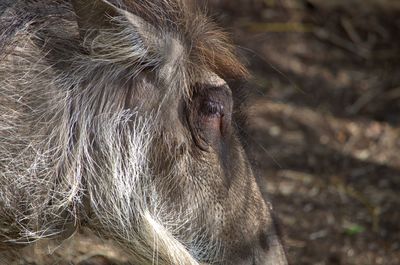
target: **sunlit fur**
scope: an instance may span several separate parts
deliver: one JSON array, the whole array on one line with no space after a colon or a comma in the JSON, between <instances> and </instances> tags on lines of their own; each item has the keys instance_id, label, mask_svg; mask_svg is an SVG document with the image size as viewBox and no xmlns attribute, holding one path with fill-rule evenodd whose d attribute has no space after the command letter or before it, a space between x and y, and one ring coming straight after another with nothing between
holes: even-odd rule
<instances>
[{"instance_id":1,"label":"sunlit fur","mask_svg":"<svg viewBox=\"0 0 400 265\"><path fill-rule=\"evenodd\" d=\"M189 176L181 182L190 181L190 168L198 162L189 151L187 140L180 139L166 130L162 111L171 95L189 98L192 93L191 86L199 80L215 79L215 75L222 77L242 77L247 74L243 67L235 58L226 36L189 4L177 0L143 1L112 1L119 15L111 18L114 27L79 35L75 14L67 1L18 1L8 5L0 19L0 249L49 237L66 238L82 225L88 226L104 237L112 238L126 248L135 264L199 264L197 260L220 262L216 257L224 256L220 241L210 236L216 231L207 231L214 221L204 216L195 216L198 206L189 201L172 209L166 199L172 191L167 182L175 183L178 176ZM135 92L156 90L162 87L161 96L154 95L157 104L148 106L133 96ZM158 169L154 164L164 163L165 155L170 161L167 168ZM212 199L202 195L205 202ZM161 183L158 178L160 174L164 177ZM188 187L195 184L181 183ZM203 222L191 223L195 219Z\"/></svg>"}]
</instances>

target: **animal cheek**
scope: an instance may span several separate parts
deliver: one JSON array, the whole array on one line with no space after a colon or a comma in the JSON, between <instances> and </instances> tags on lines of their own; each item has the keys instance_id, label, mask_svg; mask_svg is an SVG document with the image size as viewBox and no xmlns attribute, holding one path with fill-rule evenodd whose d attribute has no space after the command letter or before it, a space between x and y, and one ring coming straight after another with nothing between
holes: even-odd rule
<instances>
[{"instance_id":1,"label":"animal cheek","mask_svg":"<svg viewBox=\"0 0 400 265\"><path fill-rule=\"evenodd\" d=\"M213 117L211 118L202 118L201 121L203 123L203 127L207 128L207 131L214 136L219 136L221 135L222 125L222 121L221 117Z\"/></svg>"},{"instance_id":2,"label":"animal cheek","mask_svg":"<svg viewBox=\"0 0 400 265\"><path fill-rule=\"evenodd\" d=\"M221 140L221 126L222 126L220 118L202 118L201 120L200 118L199 130L198 130L201 135L200 136L208 145L215 148L218 147Z\"/></svg>"}]
</instances>

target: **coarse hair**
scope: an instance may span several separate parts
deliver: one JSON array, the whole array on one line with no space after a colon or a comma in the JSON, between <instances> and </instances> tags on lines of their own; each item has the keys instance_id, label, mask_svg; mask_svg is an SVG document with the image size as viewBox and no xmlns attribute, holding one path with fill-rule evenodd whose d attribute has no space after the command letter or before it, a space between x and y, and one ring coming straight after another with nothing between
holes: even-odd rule
<instances>
[{"instance_id":1,"label":"coarse hair","mask_svg":"<svg viewBox=\"0 0 400 265\"><path fill-rule=\"evenodd\" d=\"M1 0L0 8L0 244L23 244L47 237L67 237L81 225L87 225L100 233L121 243L138 264L198 264L197 258L212 260L212 254L220 251L218 241L205 244L200 233L193 235L196 245L190 246L179 238L180 229L189 229L187 222L190 208L172 213L168 212L159 198L158 184L148 160L160 138L167 142L173 141L159 131L160 110L156 109L145 113L139 111L141 102L131 103L132 90L147 90L147 70L159 82L165 82L165 92L189 96L198 72L213 72L224 78L246 76L247 72L235 57L229 38L188 1L175 0L97 1L101 5L113 5L118 15L109 19L114 27L81 33L78 27L76 14L69 1L36 0L12 2ZM188 161L175 162L169 173L174 174L174 167L183 168Z\"/></svg>"}]
</instances>

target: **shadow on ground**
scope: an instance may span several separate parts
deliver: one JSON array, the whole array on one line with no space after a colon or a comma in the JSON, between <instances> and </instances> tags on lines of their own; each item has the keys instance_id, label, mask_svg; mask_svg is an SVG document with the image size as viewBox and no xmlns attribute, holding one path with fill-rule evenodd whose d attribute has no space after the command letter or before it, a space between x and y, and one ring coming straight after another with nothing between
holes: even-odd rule
<instances>
[{"instance_id":1,"label":"shadow on ground","mask_svg":"<svg viewBox=\"0 0 400 265\"><path fill-rule=\"evenodd\" d=\"M400 71L398 65L400 58L398 34L400 27L400 8L394 1L365 0L360 6L359 1L273 1L247 0L231 1L212 1L211 10L222 23L233 30L235 39L254 74L251 90L256 90L250 104L249 151L258 165L260 176L266 179L266 189L271 196L285 232L289 256L291 264L400 264L400 200L398 195L400 191Z\"/></svg>"}]
</instances>

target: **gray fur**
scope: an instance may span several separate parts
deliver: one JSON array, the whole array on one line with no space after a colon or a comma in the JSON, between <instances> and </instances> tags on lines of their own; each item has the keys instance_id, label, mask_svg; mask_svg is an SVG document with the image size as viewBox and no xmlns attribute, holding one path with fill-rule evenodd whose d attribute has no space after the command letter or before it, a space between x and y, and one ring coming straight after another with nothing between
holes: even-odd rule
<instances>
[{"instance_id":1,"label":"gray fur","mask_svg":"<svg viewBox=\"0 0 400 265\"><path fill-rule=\"evenodd\" d=\"M89 14L80 1L56 1L44 0L40 1L0 1L0 248L7 249L45 238L66 238L83 225L87 226L122 245L131 256L134 264L246 264L232 251L242 245L250 245L245 259L253 255L258 264L271 264L260 258L271 254L259 253L258 240L260 231L267 229L273 239L271 246L276 258L274 264L286 264L282 248L275 234L269 209L263 200L242 148L235 135L232 140L236 161L232 161L238 175L227 188L224 179L224 171L218 153L198 151L194 146L190 131L182 120L182 114L178 107L181 101L190 103L195 83L224 85L223 77L243 77L247 74L234 56L225 35L188 3L177 0L142 1L87 1L96 16L83 18L76 14ZM96 13L96 7L107 12Z\"/></svg>"}]
</instances>

